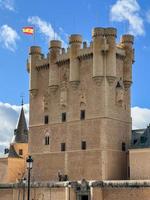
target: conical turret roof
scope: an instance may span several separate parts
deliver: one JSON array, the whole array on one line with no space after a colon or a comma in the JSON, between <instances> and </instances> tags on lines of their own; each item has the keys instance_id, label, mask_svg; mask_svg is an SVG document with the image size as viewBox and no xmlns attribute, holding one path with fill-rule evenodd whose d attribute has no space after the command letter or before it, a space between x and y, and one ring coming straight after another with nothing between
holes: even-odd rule
<instances>
[{"instance_id":1,"label":"conical turret roof","mask_svg":"<svg viewBox=\"0 0 150 200\"><path fill-rule=\"evenodd\" d=\"M21 111L18 122L17 127L14 131L14 136L15 134L14 141L12 142L21 143L28 143L28 130L26 121L24 112L23 105Z\"/></svg>"},{"instance_id":2,"label":"conical turret roof","mask_svg":"<svg viewBox=\"0 0 150 200\"><path fill-rule=\"evenodd\" d=\"M17 153L13 145L11 143L8 155L9 158L21 158Z\"/></svg>"}]
</instances>

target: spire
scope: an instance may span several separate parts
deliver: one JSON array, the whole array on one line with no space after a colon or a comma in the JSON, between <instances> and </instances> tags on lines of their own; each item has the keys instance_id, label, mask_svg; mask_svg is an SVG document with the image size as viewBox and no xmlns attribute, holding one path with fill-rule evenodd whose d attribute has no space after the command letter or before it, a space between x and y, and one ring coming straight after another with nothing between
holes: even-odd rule
<instances>
[{"instance_id":1,"label":"spire","mask_svg":"<svg viewBox=\"0 0 150 200\"><path fill-rule=\"evenodd\" d=\"M18 122L17 127L14 132L15 138L14 137L14 142L19 143L27 143L28 141L28 130L25 117L23 106L23 99L22 101L22 106L21 111Z\"/></svg>"}]
</instances>

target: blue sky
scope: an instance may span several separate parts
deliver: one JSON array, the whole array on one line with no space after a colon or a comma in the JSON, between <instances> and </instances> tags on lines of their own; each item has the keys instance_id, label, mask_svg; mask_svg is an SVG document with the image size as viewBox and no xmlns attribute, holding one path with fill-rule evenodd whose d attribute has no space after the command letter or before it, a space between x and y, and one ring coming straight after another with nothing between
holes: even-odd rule
<instances>
[{"instance_id":1,"label":"blue sky","mask_svg":"<svg viewBox=\"0 0 150 200\"><path fill-rule=\"evenodd\" d=\"M15 39L16 47L13 51L5 47L2 40L0 43L0 63L1 75L0 82L1 88L0 97L0 101L4 102L8 102L12 104L20 104L20 95L23 93L25 97L25 102L28 103L28 75L26 71L26 62L28 51L28 47L33 44L32 36L23 35L21 31L22 27L28 25L32 25L28 19L37 16L43 21L52 25L52 27L61 37L67 45L67 35L74 33L78 33L82 34L84 39L90 41L91 39L91 28L98 26L115 26L118 30L118 36L117 40L119 40L121 34L123 34L129 31L130 21L125 19L125 18L118 22L116 20L112 21L111 12L112 7L120 1L112 0L78 0L74 1L66 0L61 1L57 0L53 1L49 0L8 0L0 0L0 2L4 2L0 9L0 27L6 25L12 28L17 34L18 38ZM143 33L138 33L138 28L133 33L137 35L135 38L135 63L133 67L133 77L132 98L132 106L138 106L150 108L150 102L148 97L149 85L148 81L149 81L150 68L148 64L148 61L150 53L150 39L149 35L150 29L150 25L147 18L147 14L150 9L150 1L142 0L137 1L133 0L125 0L126 4L132 2L133 6L135 1L139 7L135 12L131 13L143 20ZM40 33L39 27L35 25L36 29L36 44L42 46L44 53L47 53L48 42L48 38L53 39L53 34L48 37L44 33ZM6 7L5 4L10 4L10 7Z\"/></svg>"},{"instance_id":2,"label":"blue sky","mask_svg":"<svg viewBox=\"0 0 150 200\"><path fill-rule=\"evenodd\" d=\"M121 35L127 33L131 33L135 35L135 62L133 66L132 104L132 113L134 128L140 128L145 127L150 121L150 99L149 94L150 88L149 84L150 70L149 62L150 48L150 1L146 0L78 0L74 1L68 0L0 0L0 71L0 83L1 87L0 94L0 114L3 122L10 120L10 115L9 108L12 112L16 111L17 115L12 114L12 121L10 126L7 122L4 128L4 123L0 124L0 138L3 133L10 132L6 134L12 136L13 125L15 126L15 117L16 121L19 111L18 109L21 102L20 96L24 93L24 102L28 105L28 74L26 70L26 62L29 46L33 45L33 38L34 37L22 34L22 27L30 25L34 25L36 29L36 33L35 44L41 46L44 53L48 53L48 42L50 39L54 39L54 31L55 33L55 37L61 39L66 47L68 43L68 36L73 33L78 33L82 34L83 38L89 42L91 41L91 31L93 27L102 26L106 27L113 26L117 28L118 32L117 42L119 40ZM26 112L28 112L28 106L26 105Z\"/></svg>"}]
</instances>

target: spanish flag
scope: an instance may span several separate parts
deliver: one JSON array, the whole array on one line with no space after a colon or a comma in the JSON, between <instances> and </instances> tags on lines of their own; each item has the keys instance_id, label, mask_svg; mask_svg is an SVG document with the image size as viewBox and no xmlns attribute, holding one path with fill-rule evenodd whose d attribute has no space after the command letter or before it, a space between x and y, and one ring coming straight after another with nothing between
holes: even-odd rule
<instances>
[{"instance_id":1,"label":"spanish flag","mask_svg":"<svg viewBox=\"0 0 150 200\"><path fill-rule=\"evenodd\" d=\"M22 30L22 32L26 34L33 35L34 33L34 28L32 27L23 27Z\"/></svg>"}]
</instances>

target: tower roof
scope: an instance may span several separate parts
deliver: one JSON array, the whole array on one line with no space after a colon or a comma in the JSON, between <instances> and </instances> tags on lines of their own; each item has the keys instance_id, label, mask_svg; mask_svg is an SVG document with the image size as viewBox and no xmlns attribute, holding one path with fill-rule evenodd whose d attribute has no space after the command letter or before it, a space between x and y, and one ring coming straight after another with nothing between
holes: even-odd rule
<instances>
[{"instance_id":1,"label":"tower roof","mask_svg":"<svg viewBox=\"0 0 150 200\"><path fill-rule=\"evenodd\" d=\"M10 147L8 157L13 158L21 158L17 153L13 145L11 143Z\"/></svg>"},{"instance_id":2,"label":"tower roof","mask_svg":"<svg viewBox=\"0 0 150 200\"><path fill-rule=\"evenodd\" d=\"M17 127L14 131L14 136L15 134L14 141L12 142L19 143L28 143L28 130L26 121L24 112L23 105L22 106L22 107L18 122Z\"/></svg>"}]
</instances>

